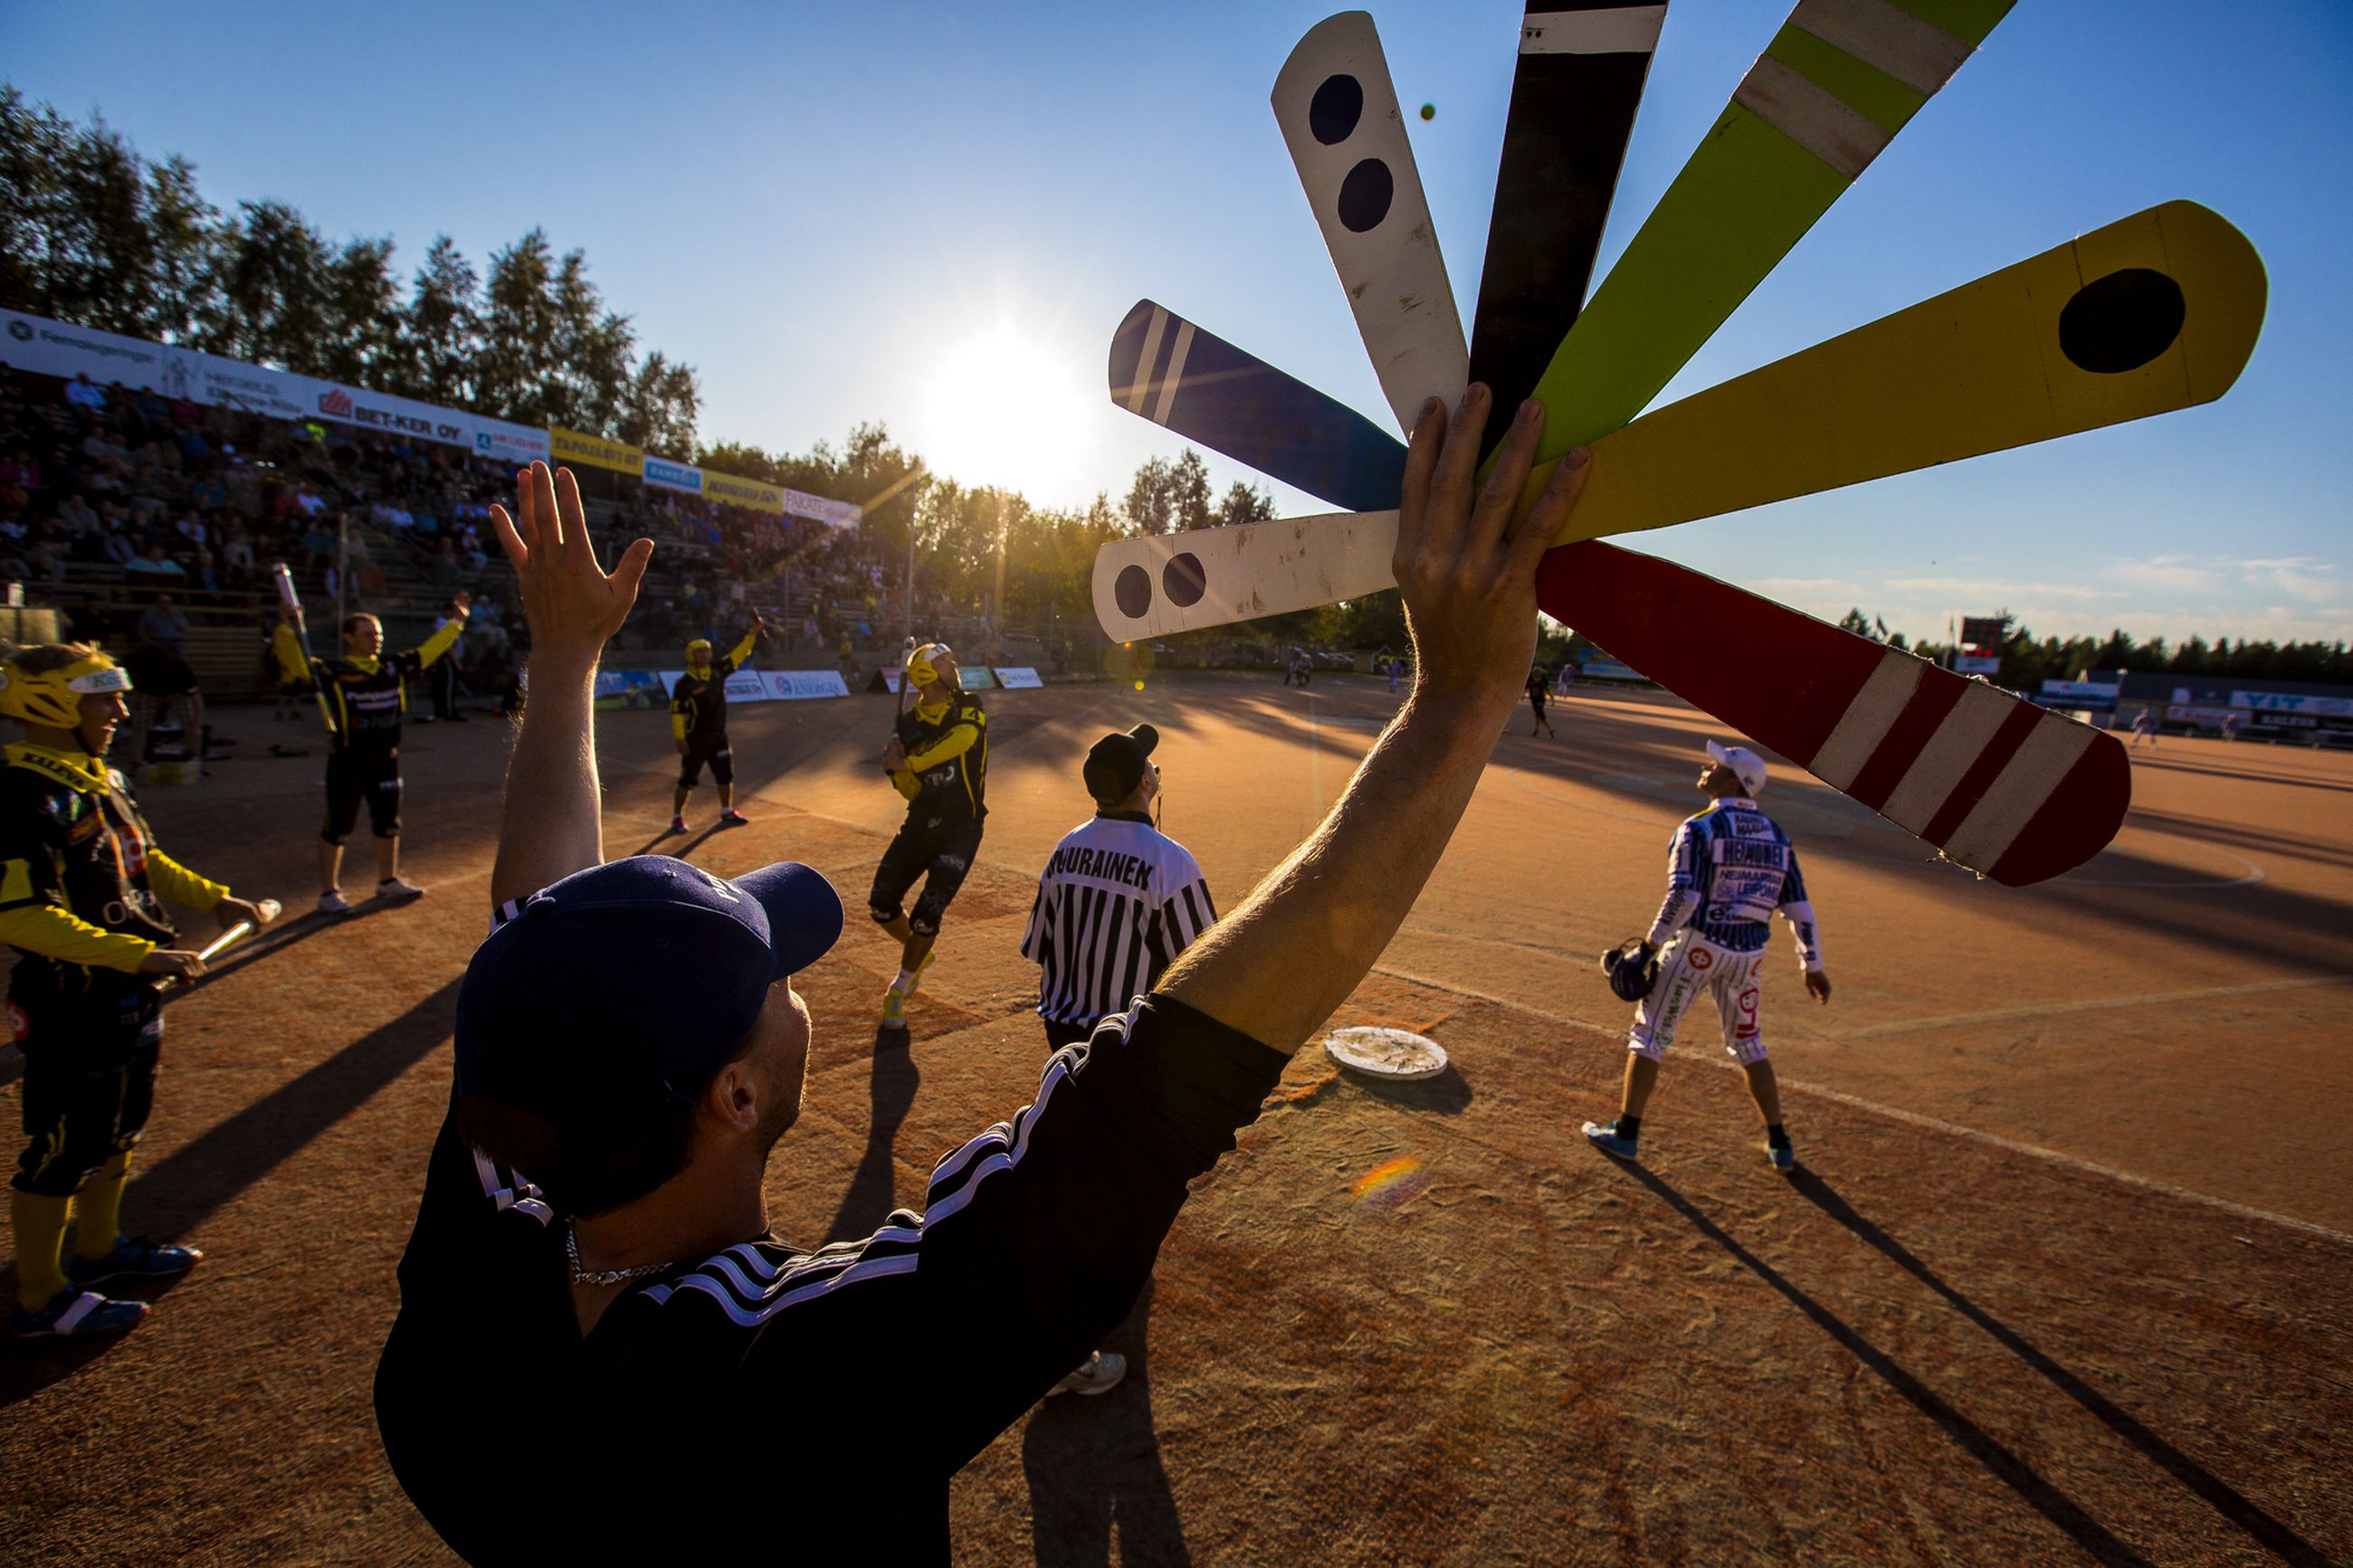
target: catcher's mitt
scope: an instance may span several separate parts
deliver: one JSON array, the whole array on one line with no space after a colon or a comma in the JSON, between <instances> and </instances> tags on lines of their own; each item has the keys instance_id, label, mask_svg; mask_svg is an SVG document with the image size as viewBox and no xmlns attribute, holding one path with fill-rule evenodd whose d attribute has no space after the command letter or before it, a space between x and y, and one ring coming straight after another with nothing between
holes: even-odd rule
<instances>
[{"instance_id":1,"label":"catcher's mitt","mask_svg":"<svg viewBox=\"0 0 2353 1568\"><path fill-rule=\"evenodd\" d=\"M1639 1002L1648 995L1655 984L1660 970L1655 950L1643 939L1630 939L1601 955L1600 966L1616 995L1623 1001Z\"/></svg>"}]
</instances>

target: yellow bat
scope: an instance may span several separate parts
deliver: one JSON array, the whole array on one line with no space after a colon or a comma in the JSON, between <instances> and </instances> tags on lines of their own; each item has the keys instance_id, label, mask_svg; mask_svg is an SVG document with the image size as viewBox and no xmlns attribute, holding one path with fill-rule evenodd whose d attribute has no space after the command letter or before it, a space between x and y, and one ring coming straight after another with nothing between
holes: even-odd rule
<instances>
[{"instance_id":1,"label":"yellow bat","mask_svg":"<svg viewBox=\"0 0 2353 1568\"><path fill-rule=\"evenodd\" d=\"M2144 211L2015 265L1651 413L1592 444L1594 469L1562 543L1663 527L2071 435L2212 401L2232 385L2249 360L2263 319L2268 286L2260 258L2246 238L2221 216L2191 202L2173 202ZM1549 463L1532 475L1522 506L1530 504L1551 471Z\"/></svg>"}]
</instances>

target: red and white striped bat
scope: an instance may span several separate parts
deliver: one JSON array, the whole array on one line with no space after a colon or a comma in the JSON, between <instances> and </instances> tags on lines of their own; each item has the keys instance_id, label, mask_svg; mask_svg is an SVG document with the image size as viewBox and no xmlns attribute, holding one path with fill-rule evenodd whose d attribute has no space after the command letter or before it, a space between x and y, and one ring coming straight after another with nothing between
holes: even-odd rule
<instances>
[{"instance_id":1,"label":"red and white striped bat","mask_svg":"<svg viewBox=\"0 0 2353 1568\"><path fill-rule=\"evenodd\" d=\"M2129 759L2116 738L1982 681L1963 677L1686 568L1593 541L1548 551L1538 574L1540 606L1664 687L1940 849L1947 858L2010 887L2043 881L2088 860L2113 839L2131 802Z\"/></svg>"}]
</instances>

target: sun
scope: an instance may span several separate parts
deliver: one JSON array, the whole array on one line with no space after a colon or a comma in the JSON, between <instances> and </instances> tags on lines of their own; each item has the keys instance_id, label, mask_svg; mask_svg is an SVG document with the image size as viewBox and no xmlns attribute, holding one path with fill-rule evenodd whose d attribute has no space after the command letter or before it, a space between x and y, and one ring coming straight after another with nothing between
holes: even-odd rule
<instances>
[{"instance_id":1,"label":"sun","mask_svg":"<svg viewBox=\"0 0 2353 1568\"><path fill-rule=\"evenodd\" d=\"M1006 323L956 348L941 361L930 384L929 428L923 441L933 472L971 487L998 486L1018 490L1042 503L1058 499L1079 476L1078 450L1083 411L1074 366L1050 351L1035 334Z\"/></svg>"}]
</instances>

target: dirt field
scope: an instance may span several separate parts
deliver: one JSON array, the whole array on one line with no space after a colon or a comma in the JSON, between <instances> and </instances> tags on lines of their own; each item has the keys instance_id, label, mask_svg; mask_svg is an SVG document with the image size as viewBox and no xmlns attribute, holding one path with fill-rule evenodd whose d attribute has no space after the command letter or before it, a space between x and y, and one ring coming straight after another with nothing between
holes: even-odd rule
<instances>
[{"instance_id":1,"label":"dirt field","mask_svg":"<svg viewBox=\"0 0 2353 1568\"><path fill-rule=\"evenodd\" d=\"M1806 1006L1780 932L1765 1010L1803 1167L1793 1181L1765 1165L1737 1073L1688 1031L1646 1120L1643 1165L1619 1166L1584 1146L1577 1124L1614 1107L1624 1020L1592 957L1650 920L1672 824L1688 811L1702 719L1658 696L1577 698L1555 707L1558 741L1528 739L1522 709L1429 893L1338 1022L1400 1022L1444 1042L1455 1069L1429 1084L1381 1089L1337 1074L1313 1047L1178 1221L1149 1296L1114 1339L1134 1370L1111 1395L1045 1405L966 1471L954 1497L964 1563L2353 1563L2353 1083L2344 1016L2353 988L2353 757L2171 740L2136 757L2136 809L2111 851L2060 882L2021 893L1975 880L1825 789L1780 771L1763 798L1804 851L1837 1000ZM0 1562L447 1562L389 1477L367 1399L427 1145L444 1107L456 980L481 927L503 727L417 729L407 748L409 866L433 895L329 926L306 917L171 1008L166 1073L126 1217L209 1255L134 1335L96 1352L0 1345ZM901 1047L877 1050L871 1018L896 953L861 921L806 985L819 1024L808 1110L770 1175L777 1232L808 1243L871 1229L947 1147L1025 1101L1043 1057L1017 937L1045 850L1084 814L1077 762L1103 730L1147 719L1162 729L1167 820L1229 904L1329 805L1395 700L1373 680L1198 677L994 695L990 833ZM899 805L871 767L889 699L738 709L733 741L756 825L684 851L721 872L799 858L831 874L857 908ZM147 802L166 847L200 868L307 909L321 765L252 760ZM655 847L673 767L662 714L605 716L609 853ZM255 752L295 728L241 712L222 724Z\"/></svg>"}]
</instances>

